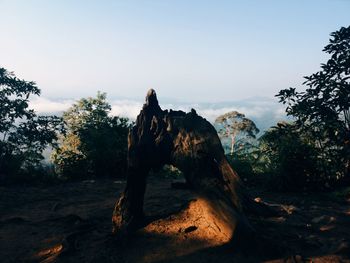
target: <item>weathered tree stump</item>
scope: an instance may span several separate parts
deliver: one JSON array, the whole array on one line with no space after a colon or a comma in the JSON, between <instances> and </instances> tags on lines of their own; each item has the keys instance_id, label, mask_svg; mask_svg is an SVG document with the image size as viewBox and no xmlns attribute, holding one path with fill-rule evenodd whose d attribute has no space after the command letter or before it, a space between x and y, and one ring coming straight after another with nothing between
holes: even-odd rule
<instances>
[{"instance_id":1,"label":"weathered tree stump","mask_svg":"<svg viewBox=\"0 0 350 263\"><path fill-rule=\"evenodd\" d=\"M173 165L183 172L188 185L202 197L201 203L207 205L206 210L219 226L230 238L234 242L244 243L249 242L254 235L254 231L244 214L244 210L259 214L267 212L260 205L251 200L243 190L239 177L229 164L227 160L220 140L214 127L205 119L197 115L193 109L188 114L182 111L162 110L159 106L155 91L150 89L146 97L146 102L137 118L136 123L129 133L128 140L128 171L127 184L123 194L116 204L112 217L114 233L123 232L131 233L143 225L144 219L143 205L147 174L152 169L158 169L167 164Z\"/></svg>"}]
</instances>

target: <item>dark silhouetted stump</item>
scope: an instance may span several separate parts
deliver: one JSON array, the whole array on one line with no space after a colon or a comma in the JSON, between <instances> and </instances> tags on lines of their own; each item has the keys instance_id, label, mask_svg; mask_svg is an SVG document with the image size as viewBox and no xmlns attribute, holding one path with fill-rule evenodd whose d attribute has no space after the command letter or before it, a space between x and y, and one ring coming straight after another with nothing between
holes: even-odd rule
<instances>
[{"instance_id":1,"label":"dark silhouetted stump","mask_svg":"<svg viewBox=\"0 0 350 263\"><path fill-rule=\"evenodd\" d=\"M197 115L194 110L188 113L180 111L163 111L160 107L154 90L150 90L147 95L146 102L137 118L136 123L129 133L128 142L128 171L127 184L124 192L115 207L112 220L114 233L122 232L130 233L143 226L144 222L143 202L146 185L146 177L151 169L158 169L167 164L173 165L183 172L188 185L201 196L202 200L201 204L205 204L210 216L230 238L235 243L249 243L254 235L254 231L245 217L243 210L259 214L270 212L250 199L243 189L239 178L226 159L222 145L215 129L208 121Z\"/></svg>"}]
</instances>

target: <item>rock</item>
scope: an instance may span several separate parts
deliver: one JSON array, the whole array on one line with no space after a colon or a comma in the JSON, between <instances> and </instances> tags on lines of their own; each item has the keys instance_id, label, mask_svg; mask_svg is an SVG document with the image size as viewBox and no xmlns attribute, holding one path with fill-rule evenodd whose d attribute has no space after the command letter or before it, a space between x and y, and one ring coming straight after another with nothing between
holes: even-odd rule
<instances>
[{"instance_id":1,"label":"rock","mask_svg":"<svg viewBox=\"0 0 350 263\"><path fill-rule=\"evenodd\" d=\"M295 212L300 210L296 207L292 205L282 205L281 208L286 212L287 212L288 215L293 214L291 213Z\"/></svg>"},{"instance_id":2,"label":"rock","mask_svg":"<svg viewBox=\"0 0 350 263\"><path fill-rule=\"evenodd\" d=\"M262 202L262 198L261 197L257 197L253 199L255 200L254 201L258 203Z\"/></svg>"}]
</instances>

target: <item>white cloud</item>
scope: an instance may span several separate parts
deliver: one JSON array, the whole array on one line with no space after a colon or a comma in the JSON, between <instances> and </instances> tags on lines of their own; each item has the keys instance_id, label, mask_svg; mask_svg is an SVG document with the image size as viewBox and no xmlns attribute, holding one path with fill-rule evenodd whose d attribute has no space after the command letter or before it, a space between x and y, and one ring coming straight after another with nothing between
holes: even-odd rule
<instances>
[{"instance_id":1,"label":"white cloud","mask_svg":"<svg viewBox=\"0 0 350 263\"><path fill-rule=\"evenodd\" d=\"M214 122L216 118L220 115L230 111L238 111L244 113L247 117L252 119L257 122L261 128L266 128L263 126L269 126L273 125L278 121L286 118L283 106L273 101L253 100L251 101L246 101L227 103L198 104L174 103L161 104L162 109L182 110L186 112L190 111L193 107L197 112L197 113L205 118L210 122ZM75 101L74 99L66 100L54 100L41 97L31 101L30 105L34 110L40 114L56 114L60 115L64 111L68 109ZM135 120L141 109L142 109L143 101L129 100L114 100L110 102L112 107L111 114ZM234 104L240 104L237 106Z\"/></svg>"},{"instance_id":2,"label":"white cloud","mask_svg":"<svg viewBox=\"0 0 350 263\"><path fill-rule=\"evenodd\" d=\"M47 99L47 98L40 97L33 100L28 104L30 104L30 108L34 109L37 113L42 114L48 114L52 113L56 114L60 114L64 111L68 109L74 102L74 100L67 100L59 101Z\"/></svg>"},{"instance_id":3,"label":"white cloud","mask_svg":"<svg viewBox=\"0 0 350 263\"><path fill-rule=\"evenodd\" d=\"M274 113L275 115L273 116L277 119L284 119L286 118L286 114L285 109L284 107L279 107L281 108L277 108Z\"/></svg>"},{"instance_id":4,"label":"white cloud","mask_svg":"<svg viewBox=\"0 0 350 263\"><path fill-rule=\"evenodd\" d=\"M136 119L136 118L139 113L141 109L143 104L140 102L138 102L130 100L116 100L111 102L112 107L111 114L123 117L126 117L133 120Z\"/></svg>"},{"instance_id":5,"label":"white cloud","mask_svg":"<svg viewBox=\"0 0 350 263\"><path fill-rule=\"evenodd\" d=\"M215 121L216 118L221 115L228 112L233 111L237 111L243 113L248 117L253 118L257 118L261 117L265 112L266 114L266 109L265 109L261 107L253 107L249 108L245 107L225 107L221 108L218 108L214 109L210 108L200 108L198 109L198 113L206 118L210 121Z\"/></svg>"}]
</instances>

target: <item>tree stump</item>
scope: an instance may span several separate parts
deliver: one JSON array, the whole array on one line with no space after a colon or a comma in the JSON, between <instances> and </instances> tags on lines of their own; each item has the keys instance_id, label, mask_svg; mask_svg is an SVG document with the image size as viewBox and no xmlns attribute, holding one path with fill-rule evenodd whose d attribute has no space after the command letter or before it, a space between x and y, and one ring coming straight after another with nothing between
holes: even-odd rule
<instances>
[{"instance_id":1,"label":"tree stump","mask_svg":"<svg viewBox=\"0 0 350 263\"><path fill-rule=\"evenodd\" d=\"M128 174L126 188L115 206L112 219L114 233L123 232L130 233L143 226L144 222L143 204L146 185L146 177L151 169L158 169L167 164L175 166L184 173L187 184L202 197L201 204L205 205L210 218L222 229L232 242L243 244L250 243L255 233L242 211L246 210L260 214L265 212L260 205L251 200L243 190L239 177L229 164L227 160L220 140L214 127L206 120L197 114L193 109L188 114L182 111L162 110L159 106L155 91L150 89L146 97L146 102L137 118L135 126L130 130L128 137Z\"/></svg>"}]
</instances>

